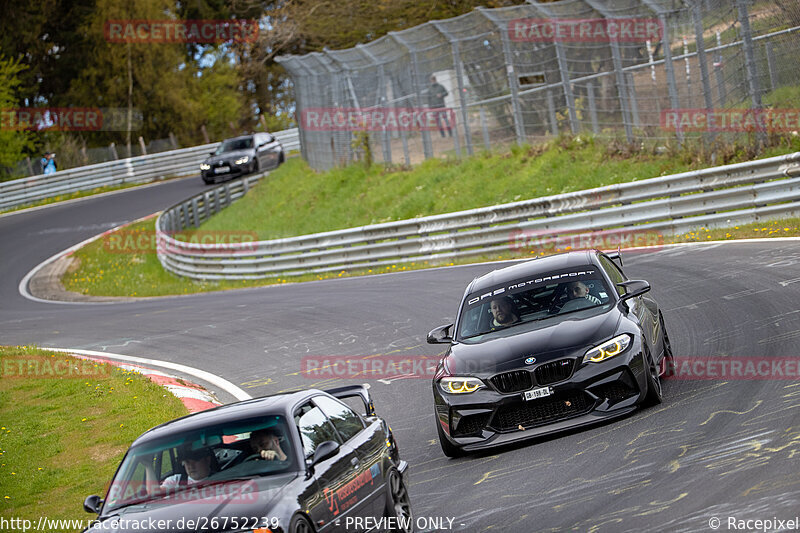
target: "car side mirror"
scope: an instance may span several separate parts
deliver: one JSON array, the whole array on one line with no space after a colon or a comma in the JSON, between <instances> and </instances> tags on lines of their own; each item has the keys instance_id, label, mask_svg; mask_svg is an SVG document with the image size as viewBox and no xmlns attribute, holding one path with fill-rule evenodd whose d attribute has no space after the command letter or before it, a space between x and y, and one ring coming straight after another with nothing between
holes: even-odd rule
<instances>
[{"instance_id":1,"label":"car side mirror","mask_svg":"<svg viewBox=\"0 0 800 533\"><path fill-rule=\"evenodd\" d=\"M97 495L89 495L85 500L83 505L86 512L91 513L99 514L104 501Z\"/></svg>"},{"instance_id":2,"label":"car side mirror","mask_svg":"<svg viewBox=\"0 0 800 533\"><path fill-rule=\"evenodd\" d=\"M214 156L217 154L214 152L210 152L209 154L210 156Z\"/></svg>"},{"instance_id":3,"label":"car side mirror","mask_svg":"<svg viewBox=\"0 0 800 533\"><path fill-rule=\"evenodd\" d=\"M317 464L332 457L338 453L340 446L337 442L328 440L321 443L316 447L313 458L309 466L312 468Z\"/></svg>"},{"instance_id":4,"label":"car side mirror","mask_svg":"<svg viewBox=\"0 0 800 533\"><path fill-rule=\"evenodd\" d=\"M452 343L453 341L450 331L454 324L448 324L436 328L430 331L427 336L427 343L432 344L443 344Z\"/></svg>"},{"instance_id":5,"label":"car side mirror","mask_svg":"<svg viewBox=\"0 0 800 533\"><path fill-rule=\"evenodd\" d=\"M630 280L620 283L618 283L617 286L624 288L626 292L620 296L620 301L625 301L629 299L643 295L651 289L650 284L644 280Z\"/></svg>"}]
</instances>

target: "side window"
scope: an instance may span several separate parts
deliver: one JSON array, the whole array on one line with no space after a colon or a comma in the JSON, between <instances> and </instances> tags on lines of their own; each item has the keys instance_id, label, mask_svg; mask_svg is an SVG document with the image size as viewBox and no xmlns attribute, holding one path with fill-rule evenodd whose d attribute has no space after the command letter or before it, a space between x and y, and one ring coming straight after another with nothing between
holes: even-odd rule
<instances>
[{"instance_id":1,"label":"side window","mask_svg":"<svg viewBox=\"0 0 800 533\"><path fill-rule=\"evenodd\" d=\"M331 440L340 442L332 425L320 408L309 402L298 409L295 415L295 422L300 433L306 459L313 457L314 451L319 444L325 441Z\"/></svg>"},{"instance_id":2,"label":"side window","mask_svg":"<svg viewBox=\"0 0 800 533\"><path fill-rule=\"evenodd\" d=\"M626 280L626 277L622 273L618 267L609 259L605 256L601 255L599 258L602 265L614 284L619 295L623 295L626 291L622 288L615 285Z\"/></svg>"},{"instance_id":3,"label":"side window","mask_svg":"<svg viewBox=\"0 0 800 533\"><path fill-rule=\"evenodd\" d=\"M344 441L347 441L364 429L363 423L360 417L351 409L347 406L335 400L325 396L315 396L314 401L323 411L329 418Z\"/></svg>"}]
</instances>

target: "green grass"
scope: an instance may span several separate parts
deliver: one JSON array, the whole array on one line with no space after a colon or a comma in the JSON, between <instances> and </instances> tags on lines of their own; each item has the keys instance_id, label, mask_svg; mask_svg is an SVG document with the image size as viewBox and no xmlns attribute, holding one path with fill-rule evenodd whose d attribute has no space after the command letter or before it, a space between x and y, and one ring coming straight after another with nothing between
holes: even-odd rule
<instances>
[{"instance_id":1,"label":"green grass","mask_svg":"<svg viewBox=\"0 0 800 533\"><path fill-rule=\"evenodd\" d=\"M312 171L300 159L289 160L232 207L221 212L200 228L205 231L250 231L265 239L332 230L448 212L675 173L705 165L697 151L690 147L680 150L669 148L664 154L652 148L643 150L623 143L561 138L542 148L515 147L508 154L482 154L459 162L451 160L430 160L411 170L388 171L377 166L370 169L354 166L319 174ZM106 244L113 234L94 242L72 255L80 262L76 270L66 273L62 280L67 289L85 294L104 296L160 296L220 290L357 275L365 275L471 262L529 256L527 250L444 262L402 262L378 268L241 281L197 282L164 271L157 259L154 243L154 223L152 219L126 228L125 234L143 234L142 246L113 254ZM761 157L800 150L800 140L793 138L785 145L769 149ZM725 163L750 159L750 154L735 147L727 150ZM748 234L733 228L718 235L748 238L756 235L753 227ZM689 235L663 238L667 243L697 239ZM782 235L799 235L796 222L788 222L792 229Z\"/></svg>"},{"instance_id":2,"label":"green grass","mask_svg":"<svg viewBox=\"0 0 800 533\"><path fill-rule=\"evenodd\" d=\"M37 520L41 516L56 519L90 519L95 517L83 511L82 502L90 494L104 495L104 488L132 441L147 429L188 413L177 398L139 374L108 366L85 362L68 356L31 347L0 346L0 516ZM82 372L79 377L66 376L64 366L56 365L56 361L68 361ZM27 371L20 377L19 361L25 366L30 361L37 361L39 371Z\"/></svg>"},{"instance_id":3,"label":"green grass","mask_svg":"<svg viewBox=\"0 0 800 533\"><path fill-rule=\"evenodd\" d=\"M662 154L632 150L627 146L610 145L585 137L557 139L544 147L513 147L510 154L484 154L461 160L430 159L411 170L387 172L376 164L368 170L356 165L319 174L312 171L300 160L289 161L232 208L224 210L201 226L202 230L220 231L235 230L254 231L260 239L272 239L451 212L667 175L705 166L672 150ZM792 151L784 148L771 150L760 157Z\"/></svg>"}]
</instances>

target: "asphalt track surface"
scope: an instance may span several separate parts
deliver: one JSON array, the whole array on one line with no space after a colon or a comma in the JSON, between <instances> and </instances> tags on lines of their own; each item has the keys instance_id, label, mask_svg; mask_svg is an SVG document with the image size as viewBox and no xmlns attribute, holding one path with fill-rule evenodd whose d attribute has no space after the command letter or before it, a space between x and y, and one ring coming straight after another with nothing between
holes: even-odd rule
<instances>
[{"instance_id":1,"label":"asphalt track surface","mask_svg":"<svg viewBox=\"0 0 800 533\"><path fill-rule=\"evenodd\" d=\"M728 519L794 519L800 508L800 382L796 380L666 380L664 404L601 426L455 460L444 458L437 443L429 378L370 381L377 411L392 424L403 457L411 463L411 498L416 516L450 517L456 531L712 531L708 520L719 517L726 532ZM203 189L198 180L184 180L0 218L0 342L106 351L177 362L218 374L256 396L298 387L325 387L353 381L308 379L300 371L303 357L394 355L436 356L442 349L424 343L426 331L453 318L465 285L494 266L477 265L123 303L67 305L32 302L19 295L16 285L36 264L65 248L117 224L149 214ZM800 334L800 241L689 246L625 255L626 274L652 282L652 293L662 307L676 356L798 357Z\"/></svg>"}]
</instances>

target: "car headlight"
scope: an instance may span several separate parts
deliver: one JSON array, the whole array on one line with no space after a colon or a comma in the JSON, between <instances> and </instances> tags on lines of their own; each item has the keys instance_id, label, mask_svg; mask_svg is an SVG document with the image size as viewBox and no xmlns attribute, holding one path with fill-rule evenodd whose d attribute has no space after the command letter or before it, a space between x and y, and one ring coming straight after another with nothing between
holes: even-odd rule
<instances>
[{"instance_id":1,"label":"car headlight","mask_svg":"<svg viewBox=\"0 0 800 533\"><path fill-rule=\"evenodd\" d=\"M627 334L622 334L587 351L584 357L584 360L597 363L625 352L630 345L632 340L631 336Z\"/></svg>"},{"instance_id":2,"label":"car headlight","mask_svg":"<svg viewBox=\"0 0 800 533\"><path fill-rule=\"evenodd\" d=\"M443 392L450 394L464 394L471 393L485 385L480 379L472 377L445 377L440 380L439 385Z\"/></svg>"},{"instance_id":3,"label":"car headlight","mask_svg":"<svg viewBox=\"0 0 800 533\"><path fill-rule=\"evenodd\" d=\"M211 168L209 164L203 163L200 165L200 169L203 170L208 170Z\"/></svg>"},{"instance_id":4,"label":"car headlight","mask_svg":"<svg viewBox=\"0 0 800 533\"><path fill-rule=\"evenodd\" d=\"M235 161L235 164L240 165L245 164L250 160L249 156L245 156L240 158Z\"/></svg>"}]
</instances>

